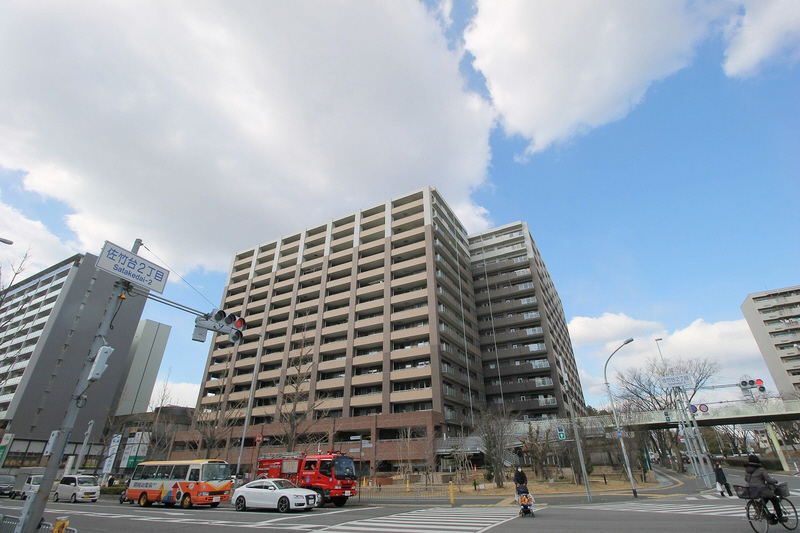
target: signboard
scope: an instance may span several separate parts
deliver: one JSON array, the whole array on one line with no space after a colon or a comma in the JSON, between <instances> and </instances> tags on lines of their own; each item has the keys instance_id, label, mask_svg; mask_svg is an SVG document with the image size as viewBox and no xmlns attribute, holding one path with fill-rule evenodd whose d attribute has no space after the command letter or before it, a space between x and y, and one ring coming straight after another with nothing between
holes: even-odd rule
<instances>
[{"instance_id":1,"label":"signboard","mask_svg":"<svg viewBox=\"0 0 800 533\"><path fill-rule=\"evenodd\" d=\"M3 435L2 440L0 440L0 466L1 468L4 461L8 451L14 438L14 434L7 433Z\"/></svg>"},{"instance_id":2,"label":"signboard","mask_svg":"<svg viewBox=\"0 0 800 533\"><path fill-rule=\"evenodd\" d=\"M620 431L614 431L611 435L615 438L623 438L628 436L627 432L623 430L618 430Z\"/></svg>"},{"instance_id":3,"label":"signboard","mask_svg":"<svg viewBox=\"0 0 800 533\"><path fill-rule=\"evenodd\" d=\"M694 381L689 374L684 374L682 375L677 375L665 376L660 379L661 385L665 387L691 387L694 385Z\"/></svg>"},{"instance_id":4,"label":"signboard","mask_svg":"<svg viewBox=\"0 0 800 533\"><path fill-rule=\"evenodd\" d=\"M707 413L709 409L707 405L705 404L700 404L698 407L699 410L703 413Z\"/></svg>"},{"instance_id":5,"label":"signboard","mask_svg":"<svg viewBox=\"0 0 800 533\"><path fill-rule=\"evenodd\" d=\"M139 256L116 244L106 241L96 263L96 268L108 272L125 280L140 286L160 293L164 291L169 273L168 270Z\"/></svg>"},{"instance_id":6,"label":"signboard","mask_svg":"<svg viewBox=\"0 0 800 533\"><path fill-rule=\"evenodd\" d=\"M690 405L690 410L692 414L695 414L698 410L697 406L694 405Z\"/></svg>"},{"instance_id":7,"label":"signboard","mask_svg":"<svg viewBox=\"0 0 800 533\"><path fill-rule=\"evenodd\" d=\"M360 449L358 448L352 448L347 451L350 453L359 453L360 451Z\"/></svg>"},{"instance_id":8,"label":"signboard","mask_svg":"<svg viewBox=\"0 0 800 533\"><path fill-rule=\"evenodd\" d=\"M122 435L120 434L115 434L112 438L108 448L107 458L104 463L102 470L102 474L110 474L112 471L119 445L120 444Z\"/></svg>"},{"instance_id":9,"label":"signboard","mask_svg":"<svg viewBox=\"0 0 800 533\"><path fill-rule=\"evenodd\" d=\"M255 442L260 445L263 441L263 436L262 434L258 434L255 438Z\"/></svg>"},{"instance_id":10,"label":"signboard","mask_svg":"<svg viewBox=\"0 0 800 533\"><path fill-rule=\"evenodd\" d=\"M373 447L373 444L367 441L362 441L362 447L364 448L368 448Z\"/></svg>"}]
</instances>

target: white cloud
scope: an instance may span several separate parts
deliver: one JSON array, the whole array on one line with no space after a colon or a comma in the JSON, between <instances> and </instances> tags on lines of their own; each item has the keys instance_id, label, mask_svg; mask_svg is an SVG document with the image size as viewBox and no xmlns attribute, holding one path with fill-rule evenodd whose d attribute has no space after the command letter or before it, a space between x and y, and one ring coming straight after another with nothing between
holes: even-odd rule
<instances>
[{"instance_id":1,"label":"white cloud","mask_svg":"<svg viewBox=\"0 0 800 533\"><path fill-rule=\"evenodd\" d=\"M438 21L418 2L392 2L353 4L240 2L236 4L183 2L144 4L137 2L63 4L59 2L7 2L0 24L0 59L4 74L0 79L0 166L26 171L25 188L65 204L80 251L97 250L106 239L126 245L139 236L168 264L185 273L192 266L226 270L234 252L429 184L437 187L449 202L477 215L468 222L484 228L485 222L469 194L484 182L489 158L489 133L495 121L493 109L476 95L465 92L459 69L460 53L449 50Z\"/></svg>"},{"instance_id":2,"label":"white cloud","mask_svg":"<svg viewBox=\"0 0 800 533\"><path fill-rule=\"evenodd\" d=\"M708 5L668 0L642 2L638 0L588 1L504 1L478 0L478 10L472 24L465 33L465 46L475 57L474 65L486 78L493 102L509 135L520 135L530 140L529 153L543 150L552 144L623 117L641 101L648 87L689 64L695 45L708 33L707 25L714 11Z\"/></svg>"},{"instance_id":3,"label":"white cloud","mask_svg":"<svg viewBox=\"0 0 800 533\"><path fill-rule=\"evenodd\" d=\"M731 21L728 31L729 44L725 54L724 71L729 76L747 76L755 74L764 61L775 56L784 61L795 62L800 58L800 4L795 0L749 0L743 3L744 9Z\"/></svg>"},{"instance_id":4,"label":"white cloud","mask_svg":"<svg viewBox=\"0 0 800 533\"><path fill-rule=\"evenodd\" d=\"M179 382L166 382L160 379L156 381L150 401L150 406L157 406L161 403L162 395L165 395L164 402L165 405L172 405L192 407L196 407L200 388L199 384Z\"/></svg>"},{"instance_id":5,"label":"white cloud","mask_svg":"<svg viewBox=\"0 0 800 533\"><path fill-rule=\"evenodd\" d=\"M656 330L664 329L659 322L636 320L622 313L617 314L605 313L600 317L575 317L570 320L568 327L574 347L618 342L618 344L629 337L635 337Z\"/></svg>"},{"instance_id":6,"label":"white cloud","mask_svg":"<svg viewBox=\"0 0 800 533\"><path fill-rule=\"evenodd\" d=\"M618 351L609 363L608 370L609 383L614 384L617 371L624 371L629 368L644 366L649 358L658 358L662 355L668 361L673 358L692 359L706 357L717 360L721 367L711 384L734 384L745 374L764 379L770 390L775 390L771 377L745 320L709 322L699 318L683 328L668 333L658 322L633 319L623 314L617 315L607 313L597 318L578 317L570 322L570 333L572 337L586 399L590 405L604 405L607 401L603 378L603 366L610 355L626 337L633 337L634 341ZM741 397L737 389L732 388L703 394L703 398L718 399L735 399ZM578 344L572 331L577 330L586 342ZM655 338L662 339L657 346Z\"/></svg>"},{"instance_id":7,"label":"white cloud","mask_svg":"<svg viewBox=\"0 0 800 533\"><path fill-rule=\"evenodd\" d=\"M63 243L47 229L41 221L28 219L18 210L0 202L0 236L14 241L13 245L0 244L0 256L4 258L6 264L2 265L4 275L3 284L8 283L11 274L10 263L14 263L15 267L19 266L23 256L28 253L25 267L16 281L19 281L40 270L77 253L76 243Z\"/></svg>"}]
</instances>

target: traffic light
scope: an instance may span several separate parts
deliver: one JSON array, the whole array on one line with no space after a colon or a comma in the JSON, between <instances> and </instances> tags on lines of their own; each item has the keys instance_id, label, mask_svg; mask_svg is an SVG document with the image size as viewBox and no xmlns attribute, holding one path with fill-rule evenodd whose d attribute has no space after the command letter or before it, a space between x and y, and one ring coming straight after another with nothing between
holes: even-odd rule
<instances>
[{"instance_id":1,"label":"traffic light","mask_svg":"<svg viewBox=\"0 0 800 533\"><path fill-rule=\"evenodd\" d=\"M566 438L565 429L563 425L558 425L557 428L558 439L561 440L565 440Z\"/></svg>"},{"instance_id":2,"label":"traffic light","mask_svg":"<svg viewBox=\"0 0 800 533\"><path fill-rule=\"evenodd\" d=\"M195 319L195 328L192 339L199 342L204 342L206 338L206 332L209 330L228 335L231 342L238 345L243 339L242 330L246 328L246 321L240 316L229 314L222 310L216 309L210 314L199 316Z\"/></svg>"},{"instance_id":3,"label":"traffic light","mask_svg":"<svg viewBox=\"0 0 800 533\"><path fill-rule=\"evenodd\" d=\"M752 394L751 389L756 389L760 392L766 392L766 388L762 379L743 379L739 382L739 386L743 393L746 391Z\"/></svg>"}]
</instances>

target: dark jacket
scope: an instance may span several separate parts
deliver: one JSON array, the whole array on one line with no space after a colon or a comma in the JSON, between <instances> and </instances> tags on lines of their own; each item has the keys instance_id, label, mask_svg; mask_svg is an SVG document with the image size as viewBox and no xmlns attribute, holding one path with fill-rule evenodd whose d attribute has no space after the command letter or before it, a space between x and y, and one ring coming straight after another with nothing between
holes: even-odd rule
<instances>
[{"instance_id":1,"label":"dark jacket","mask_svg":"<svg viewBox=\"0 0 800 533\"><path fill-rule=\"evenodd\" d=\"M762 497L769 497L774 496L774 494L767 484L777 485L777 480L767 473L766 469L761 464L749 462L745 467L745 481L749 487L760 488Z\"/></svg>"},{"instance_id":2,"label":"dark jacket","mask_svg":"<svg viewBox=\"0 0 800 533\"><path fill-rule=\"evenodd\" d=\"M716 482L721 484L723 485L727 484L727 480L723 470L721 466L717 466L716 468L715 466L715 472Z\"/></svg>"},{"instance_id":3,"label":"dark jacket","mask_svg":"<svg viewBox=\"0 0 800 533\"><path fill-rule=\"evenodd\" d=\"M514 483L518 485L527 485L527 477L523 471L517 470L514 474Z\"/></svg>"}]
</instances>

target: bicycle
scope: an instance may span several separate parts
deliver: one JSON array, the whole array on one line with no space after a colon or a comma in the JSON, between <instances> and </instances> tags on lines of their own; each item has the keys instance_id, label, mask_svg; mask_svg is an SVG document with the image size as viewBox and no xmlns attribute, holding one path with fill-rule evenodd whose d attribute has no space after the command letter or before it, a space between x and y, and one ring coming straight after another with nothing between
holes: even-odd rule
<instances>
[{"instance_id":1,"label":"bicycle","mask_svg":"<svg viewBox=\"0 0 800 533\"><path fill-rule=\"evenodd\" d=\"M788 484L780 482L773 491L778 499L782 516L786 518L786 522L778 522L768 508L767 503L760 495L760 489L744 486L734 486L736 493L739 498L748 500L745 507L746 517L752 529L757 533L767 533L770 525L775 525L779 523L788 530L795 530L798 526L798 515L794 504L786 498L789 494Z\"/></svg>"}]
</instances>

